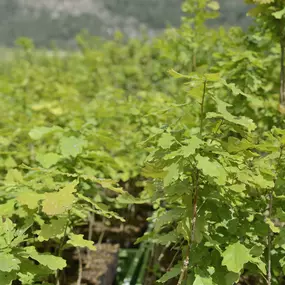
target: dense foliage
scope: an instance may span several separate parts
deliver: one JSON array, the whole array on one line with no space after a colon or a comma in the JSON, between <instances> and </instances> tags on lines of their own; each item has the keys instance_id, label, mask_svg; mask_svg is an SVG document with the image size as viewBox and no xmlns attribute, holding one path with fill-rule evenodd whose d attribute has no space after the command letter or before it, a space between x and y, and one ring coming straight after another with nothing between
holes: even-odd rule
<instances>
[{"instance_id":1,"label":"dense foliage","mask_svg":"<svg viewBox=\"0 0 285 285\"><path fill-rule=\"evenodd\" d=\"M121 34L117 33L113 41L103 41L82 32L77 38L79 52L62 54L55 50L51 53L37 51L29 39L21 39L16 43L21 47L12 59L1 64L0 83L0 159L1 163L0 208L1 218L0 239L0 284L11 284L14 279L24 284L60 284L60 271L67 266L61 254L69 247L96 249L91 239L75 231L78 225L87 225L99 219L124 222L129 204L138 205L145 203L153 204L153 215L148 219L153 228L139 239L175 252L165 274L159 271L158 282L164 283L173 278L177 284L199 284L231 285L248 276L255 276L260 284L281 284L284 276L285 258L284 159L285 136L282 100L278 109L278 93L282 92L284 59L279 47L284 45L284 31L278 29L285 16L283 1L253 1L259 10L254 10L259 23L246 34L239 28L211 30L205 25L205 21L218 17L219 4L215 1L203 0L188 0L181 5L185 16L179 29L169 29L161 36L150 41L134 39L125 42ZM128 187L131 180L145 189L139 194Z\"/></svg>"}]
</instances>

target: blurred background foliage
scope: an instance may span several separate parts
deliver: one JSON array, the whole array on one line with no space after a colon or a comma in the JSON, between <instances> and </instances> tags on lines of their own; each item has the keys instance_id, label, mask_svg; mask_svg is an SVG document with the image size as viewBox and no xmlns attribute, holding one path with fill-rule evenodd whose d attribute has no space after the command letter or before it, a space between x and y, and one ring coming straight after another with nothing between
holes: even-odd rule
<instances>
[{"instance_id":1,"label":"blurred background foliage","mask_svg":"<svg viewBox=\"0 0 285 285\"><path fill-rule=\"evenodd\" d=\"M32 38L37 46L49 46L52 41L56 42L57 46L62 47L75 47L74 38L82 29L88 30L92 35L110 38L116 30L121 30L127 37L134 37L139 35L142 28L151 36L158 34L168 25L176 27L180 25L181 11L181 0L0 0L0 46L12 46L18 37L27 37ZM217 20L211 22L210 25L240 26L246 28L251 20L246 15L247 7L241 0L220 0L221 12L221 17Z\"/></svg>"}]
</instances>

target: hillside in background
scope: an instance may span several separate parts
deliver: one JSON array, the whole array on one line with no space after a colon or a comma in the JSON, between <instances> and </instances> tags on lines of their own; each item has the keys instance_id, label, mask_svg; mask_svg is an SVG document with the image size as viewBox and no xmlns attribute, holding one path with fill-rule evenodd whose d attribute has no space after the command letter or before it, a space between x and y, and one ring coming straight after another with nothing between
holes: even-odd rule
<instances>
[{"instance_id":1,"label":"hillside in background","mask_svg":"<svg viewBox=\"0 0 285 285\"><path fill-rule=\"evenodd\" d=\"M127 36L132 37L138 35L141 26L146 27L150 35L158 33L168 24L175 26L179 25L181 14L180 8L182 0L0 0L0 45L11 46L17 38L23 36L33 38L36 44L40 46L47 46L51 41L55 41L61 46L71 46L74 38L82 29L87 29L91 34L101 36L108 38L118 29L124 32ZM240 0L220 0L221 10L221 18L215 23L220 24L246 26L250 20L246 17L247 6Z\"/></svg>"}]
</instances>

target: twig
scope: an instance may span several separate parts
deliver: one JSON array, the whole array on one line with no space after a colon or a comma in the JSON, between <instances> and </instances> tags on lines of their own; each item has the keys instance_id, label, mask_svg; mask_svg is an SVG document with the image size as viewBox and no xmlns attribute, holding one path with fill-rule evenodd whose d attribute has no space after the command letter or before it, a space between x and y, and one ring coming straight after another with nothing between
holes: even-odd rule
<instances>
[{"instance_id":1,"label":"twig","mask_svg":"<svg viewBox=\"0 0 285 285\"><path fill-rule=\"evenodd\" d=\"M190 241L186 249L186 256L183 262L183 267L182 267L179 279L177 285L181 285L187 275L187 272L190 258L190 254L191 250L195 237L195 233L197 216L197 208L198 196L198 192L199 184L198 186L199 176L199 170L197 170L196 175L196 177L193 182L194 186L194 191L195 191L194 195L193 206L193 211L191 223L191 236Z\"/></svg>"},{"instance_id":2,"label":"twig","mask_svg":"<svg viewBox=\"0 0 285 285\"><path fill-rule=\"evenodd\" d=\"M179 252L178 250L177 250L169 265L166 271L167 271L171 270L169 269L172 268L174 262Z\"/></svg>"},{"instance_id":3,"label":"twig","mask_svg":"<svg viewBox=\"0 0 285 285\"><path fill-rule=\"evenodd\" d=\"M280 41L281 54L280 63L281 64L280 69L280 104L281 106L285 106L285 71L284 63L285 53L284 38L282 34Z\"/></svg>"},{"instance_id":4,"label":"twig","mask_svg":"<svg viewBox=\"0 0 285 285\"><path fill-rule=\"evenodd\" d=\"M270 285L271 285L271 277L272 279L271 272L271 245L272 241L271 234L271 230L269 226L268 228L268 256L267 273L267 284ZM269 219L271 220L272 213L273 195L273 190L272 190L269 195Z\"/></svg>"},{"instance_id":5,"label":"twig","mask_svg":"<svg viewBox=\"0 0 285 285\"><path fill-rule=\"evenodd\" d=\"M94 213L91 213L90 211L89 216L89 222L88 235L88 239L90 242L93 238L93 230L95 219L94 217ZM89 268L90 267L91 259L91 252L87 247L87 261L86 268Z\"/></svg>"},{"instance_id":6,"label":"twig","mask_svg":"<svg viewBox=\"0 0 285 285\"><path fill-rule=\"evenodd\" d=\"M158 258L158 262L160 262L164 256L167 249L170 247L171 243L172 242L168 242L168 243L163 249Z\"/></svg>"},{"instance_id":7,"label":"twig","mask_svg":"<svg viewBox=\"0 0 285 285\"><path fill-rule=\"evenodd\" d=\"M186 249L186 256L183 262L183 267L182 267L179 279L177 285L181 285L187 275L188 265L189 265L190 253L190 245L189 243Z\"/></svg>"},{"instance_id":8,"label":"twig","mask_svg":"<svg viewBox=\"0 0 285 285\"><path fill-rule=\"evenodd\" d=\"M271 285L272 276L271 271L271 262L272 264L271 257L272 240L272 236L270 227L268 225L268 252L267 271L267 285ZM269 194L269 218L270 222L272 220L273 202L273 194L275 186L274 186L273 190L272 188ZM280 168L284 145L281 144L280 149L280 153L277 164L276 169L277 172ZM278 173L277 174L278 176Z\"/></svg>"},{"instance_id":9,"label":"twig","mask_svg":"<svg viewBox=\"0 0 285 285\"><path fill-rule=\"evenodd\" d=\"M205 101L206 89L207 85L207 81L205 78L204 83L203 92L201 105L200 114L200 133L202 136L204 125L204 105Z\"/></svg>"},{"instance_id":10,"label":"twig","mask_svg":"<svg viewBox=\"0 0 285 285\"><path fill-rule=\"evenodd\" d=\"M95 221L94 217L94 213L90 213L89 216L89 221L88 236L88 240L92 240L93 236L93 232L94 222Z\"/></svg>"},{"instance_id":11,"label":"twig","mask_svg":"<svg viewBox=\"0 0 285 285\"><path fill-rule=\"evenodd\" d=\"M183 262L183 264L177 285L181 285L184 280L187 276L187 274L190 258L190 254L193 243L195 238L195 234L197 215L198 190L199 188L199 171L200 170L196 169L196 178L194 174L193 175L193 187L194 193L193 206L193 210L191 222L191 236L186 249L186 256ZM200 134L202 137L204 125L204 107L206 92L207 85L207 81L205 78L204 83L203 93L200 112Z\"/></svg>"},{"instance_id":12,"label":"twig","mask_svg":"<svg viewBox=\"0 0 285 285\"><path fill-rule=\"evenodd\" d=\"M102 231L100 235L98 240L98 244L101 244L103 240L105 233L105 231Z\"/></svg>"},{"instance_id":13,"label":"twig","mask_svg":"<svg viewBox=\"0 0 285 285\"><path fill-rule=\"evenodd\" d=\"M77 283L75 284L80 285L81 285L82 277L82 272L83 268L82 261L81 251L79 247L77 247L78 258L79 262L78 274Z\"/></svg>"},{"instance_id":14,"label":"twig","mask_svg":"<svg viewBox=\"0 0 285 285\"><path fill-rule=\"evenodd\" d=\"M57 256L61 256L65 240L67 233L68 226L69 222L69 218L70 212L68 212L68 216L66 224L64 229L64 233L59 246ZM56 285L60 285L60 270L57 270L56 277Z\"/></svg>"}]
</instances>

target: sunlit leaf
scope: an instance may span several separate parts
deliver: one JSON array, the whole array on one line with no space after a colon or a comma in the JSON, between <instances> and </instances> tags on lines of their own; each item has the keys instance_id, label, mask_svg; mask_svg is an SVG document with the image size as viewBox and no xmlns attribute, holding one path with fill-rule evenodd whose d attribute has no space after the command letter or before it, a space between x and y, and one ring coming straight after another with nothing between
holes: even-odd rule
<instances>
[{"instance_id":1,"label":"sunlit leaf","mask_svg":"<svg viewBox=\"0 0 285 285\"><path fill-rule=\"evenodd\" d=\"M179 177L179 165L176 163L171 164L167 169L166 168L167 173L164 179L164 186L168 186L169 185L174 181L176 181Z\"/></svg>"},{"instance_id":2,"label":"sunlit leaf","mask_svg":"<svg viewBox=\"0 0 285 285\"><path fill-rule=\"evenodd\" d=\"M17 200L20 205L24 205L28 206L29 209L36 209L39 205L39 201L45 198L43 194L39 194L35 192L29 191L23 191L25 192L21 192L17 197Z\"/></svg>"},{"instance_id":3,"label":"sunlit leaf","mask_svg":"<svg viewBox=\"0 0 285 285\"><path fill-rule=\"evenodd\" d=\"M54 153L50 153L42 154L38 153L36 157L37 161L45 168L49 168L54 165L60 160L60 156L58 154Z\"/></svg>"},{"instance_id":4,"label":"sunlit leaf","mask_svg":"<svg viewBox=\"0 0 285 285\"><path fill-rule=\"evenodd\" d=\"M46 193L42 205L42 209L44 213L51 216L56 215L62 214L68 211L76 200L76 197L72 193L76 191L75 186L77 184L71 183L73 184L69 184L62 189L57 192L50 193Z\"/></svg>"},{"instance_id":5,"label":"sunlit leaf","mask_svg":"<svg viewBox=\"0 0 285 285\"><path fill-rule=\"evenodd\" d=\"M212 285L213 283L211 278L209 277L203 277L199 275L196 275L195 280L193 284L194 285Z\"/></svg>"},{"instance_id":6,"label":"sunlit leaf","mask_svg":"<svg viewBox=\"0 0 285 285\"><path fill-rule=\"evenodd\" d=\"M39 140L40 139L46 135L57 131L61 131L61 128L57 127L58 126L54 126L52 127L38 127L34 128L29 132L29 136L33 139L35 140Z\"/></svg>"},{"instance_id":7,"label":"sunlit leaf","mask_svg":"<svg viewBox=\"0 0 285 285\"><path fill-rule=\"evenodd\" d=\"M169 280L178 276L181 272L181 267L176 266L172 268L171 267L170 271L166 272L158 281L157 279L157 282L162 283L164 283Z\"/></svg>"},{"instance_id":8,"label":"sunlit leaf","mask_svg":"<svg viewBox=\"0 0 285 285\"><path fill-rule=\"evenodd\" d=\"M49 254L42 254L38 253L34 247L26 247L25 249L25 253L26 255L40 263L40 264L45 266L54 271L57 270L62 270L65 266L66 268L66 262L63 258Z\"/></svg>"},{"instance_id":9,"label":"sunlit leaf","mask_svg":"<svg viewBox=\"0 0 285 285\"><path fill-rule=\"evenodd\" d=\"M61 152L64 157L75 157L80 154L81 154L86 143L85 142L83 139L74 137L73 136L71 137L62 137L60 141L60 146Z\"/></svg>"},{"instance_id":10,"label":"sunlit leaf","mask_svg":"<svg viewBox=\"0 0 285 285\"><path fill-rule=\"evenodd\" d=\"M203 141L196 136L192 136L190 140L187 141L187 145L186 146L182 146L181 150L181 154L186 158L190 156L191 155L195 154L197 148L198 149L203 143Z\"/></svg>"},{"instance_id":11,"label":"sunlit leaf","mask_svg":"<svg viewBox=\"0 0 285 285\"><path fill-rule=\"evenodd\" d=\"M93 241L87 240L84 239L82 234L75 234L71 233L70 235L69 233L69 241L68 239L67 244L69 244L75 247L80 247L85 248L85 247L89 249L90 250L96 250L96 248Z\"/></svg>"},{"instance_id":12,"label":"sunlit leaf","mask_svg":"<svg viewBox=\"0 0 285 285\"><path fill-rule=\"evenodd\" d=\"M225 185L227 177L227 174L224 168L219 162L215 161L211 161L208 157L204 157L199 154L196 157L197 163L197 167L206 175L214 178L215 182L220 185Z\"/></svg>"},{"instance_id":13,"label":"sunlit leaf","mask_svg":"<svg viewBox=\"0 0 285 285\"><path fill-rule=\"evenodd\" d=\"M158 146L159 146L164 149L167 149L171 147L171 145L173 145L175 141L175 139L172 135L168 133L163 133L161 137L158 142Z\"/></svg>"},{"instance_id":14,"label":"sunlit leaf","mask_svg":"<svg viewBox=\"0 0 285 285\"><path fill-rule=\"evenodd\" d=\"M19 264L21 263L19 259L17 259L14 255L7 253L3 252L1 253L0 254L0 271L6 272L10 272L13 270L19 270Z\"/></svg>"},{"instance_id":15,"label":"sunlit leaf","mask_svg":"<svg viewBox=\"0 0 285 285\"><path fill-rule=\"evenodd\" d=\"M238 273L243 269L244 265L245 264L251 260L250 250L245 247L245 246L238 242L228 246L224 252L222 254L223 259L222 264L222 265L226 266L228 270L233 272Z\"/></svg>"}]
</instances>

